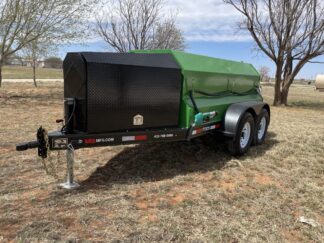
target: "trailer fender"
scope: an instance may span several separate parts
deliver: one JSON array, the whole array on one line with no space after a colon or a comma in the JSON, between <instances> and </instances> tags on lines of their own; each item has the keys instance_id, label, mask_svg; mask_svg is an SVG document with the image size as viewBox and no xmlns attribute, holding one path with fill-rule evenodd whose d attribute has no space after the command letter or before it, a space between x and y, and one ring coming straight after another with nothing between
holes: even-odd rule
<instances>
[{"instance_id":1,"label":"trailer fender","mask_svg":"<svg viewBox=\"0 0 324 243\"><path fill-rule=\"evenodd\" d=\"M253 116L256 122L258 116L261 112L263 108L267 110L270 116L270 108L268 104L263 102L257 101L248 101L250 102L245 102L237 103L230 105L227 110L223 121L223 134L226 136L230 137L234 137L237 131L238 125L245 112L250 112Z\"/></svg>"}]
</instances>

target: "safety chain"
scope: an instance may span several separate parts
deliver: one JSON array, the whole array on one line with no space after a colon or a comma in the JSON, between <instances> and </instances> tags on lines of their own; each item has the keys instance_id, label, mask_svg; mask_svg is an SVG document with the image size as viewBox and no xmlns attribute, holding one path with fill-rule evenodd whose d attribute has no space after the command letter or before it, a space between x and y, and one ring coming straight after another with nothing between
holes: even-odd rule
<instances>
[{"instance_id":1,"label":"safety chain","mask_svg":"<svg viewBox=\"0 0 324 243\"><path fill-rule=\"evenodd\" d=\"M54 159L51 152L49 144L48 133L46 129L43 129L42 132L44 134L42 134L45 141L45 146L47 150L47 155L44 159L44 157L41 158L41 161L46 172L46 174L52 176L56 179L58 178L58 173L57 175L58 167L61 158L61 154L59 150L56 157L57 158L56 161Z\"/></svg>"}]
</instances>

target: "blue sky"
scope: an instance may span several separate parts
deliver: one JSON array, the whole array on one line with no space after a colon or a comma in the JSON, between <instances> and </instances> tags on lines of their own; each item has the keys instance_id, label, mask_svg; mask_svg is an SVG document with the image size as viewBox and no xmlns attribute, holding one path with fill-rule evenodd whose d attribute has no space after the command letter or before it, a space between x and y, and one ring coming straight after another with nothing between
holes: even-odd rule
<instances>
[{"instance_id":1,"label":"blue sky","mask_svg":"<svg viewBox=\"0 0 324 243\"><path fill-rule=\"evenodd\" d=\"M258 69L262 66L268 66L271 70L273 76L275 68L272 62L260 52L255 51L254 44L248 33L238 30L237 25L241 17L239 13L231 7L223 3L223 0L204 0L202 4L197 4L198 0L166 0L165 14L169 14L170 10L177 12L177 22L184 34L187 46L186 51L188 52L210 56L227 59L247 62L252 64ZM78 51L111 51L107 45L97 37L84 44L62 45L59 49L59 54L63 59L67 52ZM314 79L317 74L324 73L324 64L307 64L299 74L297 78ZM324 62L324 55L315 60Z\"/></svg>"}]
</instances>

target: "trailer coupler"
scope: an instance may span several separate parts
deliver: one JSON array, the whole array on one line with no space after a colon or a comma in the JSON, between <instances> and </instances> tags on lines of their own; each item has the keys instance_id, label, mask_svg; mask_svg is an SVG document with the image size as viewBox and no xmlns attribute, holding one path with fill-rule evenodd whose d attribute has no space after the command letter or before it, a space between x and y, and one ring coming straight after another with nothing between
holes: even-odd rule
<instances>
[{"instance_id":1,"label":"trailer coupler","mask_svg":"<svg viewBox=\"0 0 324 243\"><path fill-rule=\"evenodd\" d=\"M20 143L16 145L16 150L18 151L22 151L30 149L37 148L38 150L38 156L39 156L43 159L47 158L48 154L48 140L47 131L42 127L40 127L37 131L37 136L36 134L37 139L36 141L32 141L28 142Z\"/></svg>"},{"instance_id":2,"label":"trailer coupler","mask_svg":"<svg viewBox=\"0 0 324 243\"><path fill-rule=\"evenodd\" d=\"M48 156L49 147L48 136L47 132L44 128L40 127L37 131L37 136L36 134L37 140L35 141L31 141L17 144L16 146L16 150L18 151L22 151L30 149L37 148L38 150L38 156L45 160ZM74 164L74 149L72 145L73 144L69 144L68 143L66 152L67 162L67 169L66 182L59 185L62 188L70 190L75 189L79 187L79 184L74 181L74 172L73 168Z\"/></svg>"}]
</instances>

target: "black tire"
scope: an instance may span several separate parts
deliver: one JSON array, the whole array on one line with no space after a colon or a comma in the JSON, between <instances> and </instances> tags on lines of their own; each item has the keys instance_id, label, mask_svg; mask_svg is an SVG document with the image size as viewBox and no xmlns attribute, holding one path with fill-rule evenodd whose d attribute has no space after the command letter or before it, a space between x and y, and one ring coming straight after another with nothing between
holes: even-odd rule
<instances>
[{"instance_id":1,"label":"black tire","mask_svg":"<svg viewBox=\"0 0 324 243\"><path fill-rule=\"evenodd\" d=\"M250 147L254 137L254 119L251 113L246 112L241 119L238 125L238 128L235 136L232 140L228 141L228 149L232 155L238 156L242 155L246 153ZM247 141L246 139L242 145L241 141L241 137L244 141L244 136L246 136L245 131L246 133L246 129L243 131L247 122L250 126L249 136Z\"/></svg>"},{"instance_id":2,"label":"black tire","mask_svg":"<svg viewBox=\"0 0 324 243\"><path fill-rule=\"evenodd\" d=\"M270 120L270 117L268 111L265 109L263 109L257 119L257 121L255 127L255 132L253 142L254 145L260 145L264 143L268 128ZM262 128L263 125L260 123L265 122L263 129ZM265 119L262 121L263 117ZM259 133L260 130L260 135Z\"/></svg>"}]
</instances>

